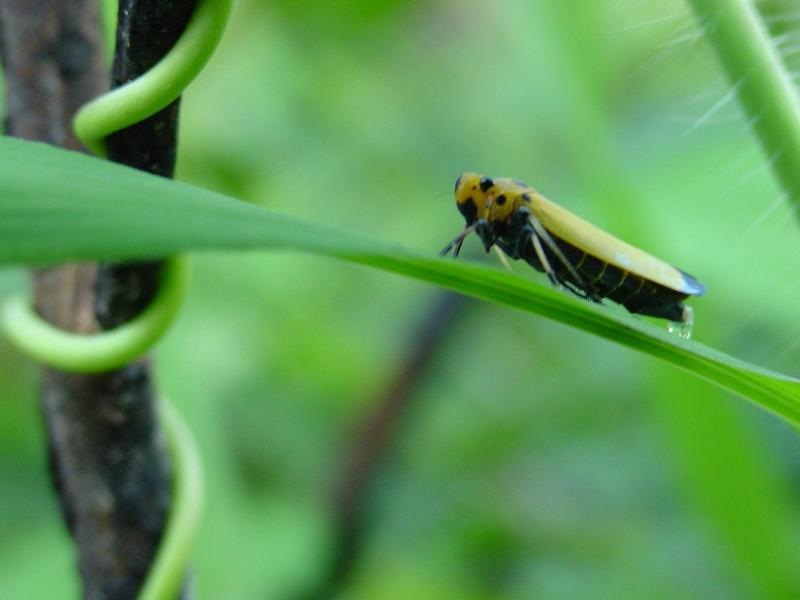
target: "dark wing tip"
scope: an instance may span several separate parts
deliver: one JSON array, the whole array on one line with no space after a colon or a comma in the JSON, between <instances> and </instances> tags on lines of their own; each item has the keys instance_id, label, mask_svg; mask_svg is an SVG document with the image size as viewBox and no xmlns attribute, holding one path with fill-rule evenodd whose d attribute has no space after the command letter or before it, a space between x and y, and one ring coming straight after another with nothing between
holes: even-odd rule
<instances>
[{"instance_id":1,"label":"dark wing tip","mask_svg":"<svg viewBox=\"0 0 800 600\"><path fill-rule=\"evenodd\" d=\"M706 290L705 286L701 283L693 276L679 269L678 269L683 277L684 283L684 288L682 291L688 295L701 296L705 294Z\"/></svg>"}]
</instances>

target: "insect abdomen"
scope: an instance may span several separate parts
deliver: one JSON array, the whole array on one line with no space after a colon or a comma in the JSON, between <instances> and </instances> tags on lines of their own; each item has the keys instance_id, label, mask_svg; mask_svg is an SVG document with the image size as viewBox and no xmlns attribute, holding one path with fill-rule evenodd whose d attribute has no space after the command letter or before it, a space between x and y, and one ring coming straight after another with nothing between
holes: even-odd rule
<instances>
[{"instance_id":1,"label":"insect abdomen","mask_svg":"<svg viewBox=\"0 0 800 600\"><path fill-rule=\"evenodd\" d=\"M544 246L545 254L558 279L563 283L581 290L591 297L599 299L607 298L624 306L629 312L667 319L671 321L679 322L683 320L684 308L683 302L689 295L671 289L608 263L586 253L551 233L551 236L583 281L576 281L569 270L548 247ZM544 270L529 239L524 246L522 258L537 270Z\"/></svg>"}]
</instances>

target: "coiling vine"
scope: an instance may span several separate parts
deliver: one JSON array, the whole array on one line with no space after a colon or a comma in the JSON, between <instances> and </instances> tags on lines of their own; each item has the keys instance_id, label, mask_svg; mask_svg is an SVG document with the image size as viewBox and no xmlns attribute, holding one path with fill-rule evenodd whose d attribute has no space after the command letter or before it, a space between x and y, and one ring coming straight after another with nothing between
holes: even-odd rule
<instances>
[{"instance_id":1,"label":"coiling vine","mask_svg":"<svg viewBox=\"0 0 800 600\"><path fill-rule=\"evenodd\" d=\"M11 341L21 350L40 362L65 371L87 373L102 372L118 368L143 355L163 334L179 310L188 282L188 260L182 257L169 258L162 272L159 290L149 307L131 321L110 331L87 336L62 331L39 317L25 298L14 298L5 303L0 314L0 324ZM231 10L232 0L199 0L184 33L164 58L144 75L98 98L81 108L74 120L75 132L85 146L100 155L105 155L105 137L149 117L174 101L205 65L219 42ZM169 443L173 464L173 486L170 512L161 543L139 596L143 600L174 598L179 592L200 515L202 492L202 479L199 455L190 433L177 412L168 402L162 401L160 411Z\"/></svg>"}]
</instances>

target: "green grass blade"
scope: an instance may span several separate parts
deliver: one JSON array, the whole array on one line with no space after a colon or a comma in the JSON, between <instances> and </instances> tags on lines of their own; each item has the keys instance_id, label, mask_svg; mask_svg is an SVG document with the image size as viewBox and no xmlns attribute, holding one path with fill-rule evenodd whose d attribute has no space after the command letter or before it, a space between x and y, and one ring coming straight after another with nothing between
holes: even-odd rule
<instances>
[{"instance_id":1,"label":"green grass blade","mask_svg":"<svg viewBox=\"0 0 800 600\"><path fill-rule=\"evenodd\" d=\"M800 380L759 368L693 342L684 340L629 316L567 296L544 285L497 270L413 251L386 242L274 213L216 193L135 171L115 164L43 145L5 138L0 139L0 264L42 264L85 259L121 259L166 256L190 250L226 250L289 249L336 257L404 275L493 302L538 314L658 357L751 400L795 424L800 424Z\"/></svg>"},{"instance_id":2,"label":"green grass blade","mask_svg":"<svg viewBox=\"0 0 800 600\"><path fill-rule=\"evenodd\" d=\"M729 79L774 171L794 208L800 207L800 97L752 0L689 0L700 25L718 56Z\"/></svg>"}]
</instances>

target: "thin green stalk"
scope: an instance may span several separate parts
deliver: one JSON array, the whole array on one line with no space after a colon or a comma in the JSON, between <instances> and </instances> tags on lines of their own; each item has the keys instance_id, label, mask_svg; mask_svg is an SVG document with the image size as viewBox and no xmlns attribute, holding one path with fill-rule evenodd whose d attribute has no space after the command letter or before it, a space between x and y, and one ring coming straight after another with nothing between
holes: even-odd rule
<instances>
[{"instance_id":1,"label":"thin green stalk","mask_svg":"<svg viewBox=\"0 0 800 600\"><path fill-rule=\"evenodd\" d=\"M796 213L800 216L800 155L800 97L776 49L758 12L750 0L688 0L708 39L718 56L775 173Z\"/></svg>"}]
</instances>

